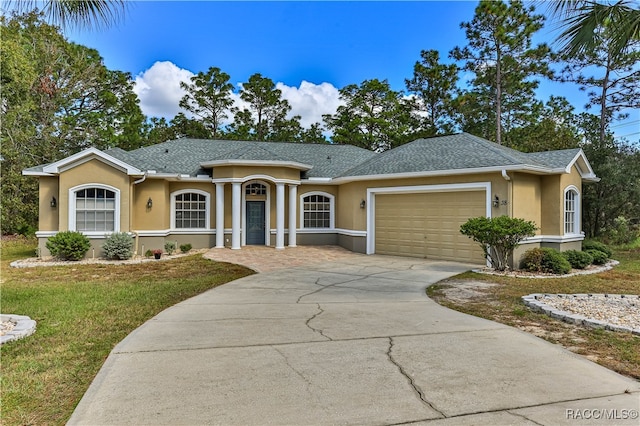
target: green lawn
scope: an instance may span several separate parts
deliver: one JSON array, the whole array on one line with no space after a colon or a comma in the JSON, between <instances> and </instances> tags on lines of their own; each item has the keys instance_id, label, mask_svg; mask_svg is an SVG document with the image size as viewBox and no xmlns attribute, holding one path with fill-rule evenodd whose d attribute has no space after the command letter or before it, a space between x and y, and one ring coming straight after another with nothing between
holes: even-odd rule
<instances>
[{"instance_id":1,"label":"green lawn","mask_svg":"<svg viewBox=\"0 0 640 426\"><path fill-rule=\"evenodd\" d=\"M35 244L32 240L2 240L2 291L0 297L2 313L26 315L37 321L37 332L32 336L2 346L2 424L64 424L102 365L112 348L133 330L166 308L209 289L252 273L249 269L234 265L214 262L195 255L171 260L132 265L79 265L17 269L8 267L12 260L33 256Z\"/></svg>"},{"instance_id":2,"label":"green lawn","mask_svg":"<svg viewBox=\"0 0 640 426\"><path fill-rule=\"evenodd\" d=\"M494 276L469 272L441 282L427 289L429 296L441 304L456 310L516 327L563 346L617 372L640 380L640 337L627 333L612 332L571 325L532 311L523 304L521 296L535 293L583 293L640 294L640 248L636 245L617 250L613 257L621 263L612 270L596 274L552 279L534 279ZM478 280L498 284L479 291L481 296L466 301L454 300L446 297L444 290L461 280Z\"/></svg>"}]
</instances>

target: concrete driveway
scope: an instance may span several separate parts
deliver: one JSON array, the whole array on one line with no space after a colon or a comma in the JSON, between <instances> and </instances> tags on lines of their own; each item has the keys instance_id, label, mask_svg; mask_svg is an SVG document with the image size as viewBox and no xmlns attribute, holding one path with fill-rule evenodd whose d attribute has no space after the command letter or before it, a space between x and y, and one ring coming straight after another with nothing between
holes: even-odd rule
<instances>
[{"instance_id":1,"label":"concrete driveway","mask_svg":"<svg viewBox=\"0 0 640 426\"><path fill-rule=\"evenodd\" d=\"M425 296L426 286L468 269L471 265L382 256L367 256L348 253L331 260L261 273L229 283L169 308L133 332L114 349L72 416L68 424L140 424L303 425L340 424L388 425L393 424L462 425L638 424L637 415L640 404L640 384L530 335L502 325L443 308Z\"/></svg>"}]
</instances>

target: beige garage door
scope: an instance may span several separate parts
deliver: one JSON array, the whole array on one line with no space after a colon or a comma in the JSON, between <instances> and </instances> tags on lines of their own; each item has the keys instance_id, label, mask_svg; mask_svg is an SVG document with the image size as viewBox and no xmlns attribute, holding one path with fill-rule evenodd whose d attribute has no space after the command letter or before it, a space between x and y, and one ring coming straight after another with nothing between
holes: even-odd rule
<instances>
[{"instance_id":1,"label":"beige garage door","mask_svg":"<svg viewBox=\"0 0 640 426\"><path fill-rule=\"evenodd\" d=\"M486 215L486 198L485 191L465 191L459 192L414 193L410 194L378 194L375 198L375 253L384 254L417 257L430 259L449 260L479 263L484 263L482 249L478 244L459 232L460 225L472 217L482 216Z\"/></svg>"}]
</instances>

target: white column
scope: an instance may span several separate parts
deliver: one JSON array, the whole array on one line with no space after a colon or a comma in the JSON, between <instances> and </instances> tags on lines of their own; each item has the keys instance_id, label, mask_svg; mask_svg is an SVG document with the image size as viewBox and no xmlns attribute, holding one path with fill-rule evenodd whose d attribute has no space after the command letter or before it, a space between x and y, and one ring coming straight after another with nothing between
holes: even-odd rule
<instances>
[{"instance_id":1,"label":"white column","mask_svg":"<svg viewBox=\"0 0 640 426\"><path fill-rule=\"evenodd\" d=\"M224 248L224 188L225 184L216 182L216 243L215 248Z\"/></svg>"},{"instance_id":2,"label":"white column","mask_svg":"<svg viewBox=\"0 0 640 426\"><path fill-rule=\"evenodd\" d=\"M297 209L297 185L289 185L289 238L288 243L289 247L296 247L297 241L296 227Z\"/></svg>"},{"instance_id":3,"label":"white column","mask_svg":"<svg viewBox=\"0 0 640 426\"><path fill-rule=\"evenodd\" d=\"M285 190L284 183L276 183L276 244L275 249L284 249L284 221L285 205L284 200Z\"/></svg>"},{"instance_id":4,"label":"white column","mask_svg":"<svg viewBox=\"0 0 640 426\"><path fill-rule=\"evenodd\" d=\"M238 182L232 182L232 234L231 249L240 249L241 247L240 233L241 229L241 191L242 183Z\"/></svg>"}]
</instances>

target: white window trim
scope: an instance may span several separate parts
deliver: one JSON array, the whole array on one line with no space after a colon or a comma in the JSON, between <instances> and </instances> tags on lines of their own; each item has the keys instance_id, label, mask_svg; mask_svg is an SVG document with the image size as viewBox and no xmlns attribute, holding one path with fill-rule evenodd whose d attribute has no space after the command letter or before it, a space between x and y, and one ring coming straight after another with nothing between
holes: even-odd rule
<instances>
[{"instance_id":1,"label":"white window trim","mask_svg":"<svg viewBox=\"0 0 640 426\"><path fill-rule=\"evenodd\" d=\"M300 229L315 230L335 230L335 196L329 193L320 191L311 191L299 195L299 209ZM329 198L330 206L330 228L320 228L304 227L304 198L315 195L318 195L323 196Z\"/></svg>"},{"instance_id":2,"label":"white window trim","mask_svg":"<svg viewBox=\"0 0 640 426\"><path fill-rule=\"evenodd\" d=\"M115 233L120 232L120 216L121 212L120 205L120 189L108 185L97 183L90 183L88 184L84 184L73 187L68 190L68 228L72 231L76 231L76 200L75 193L82 190L93 188L109 190L115 193L114 225L114 231L80 231L85 235L91 237L108 235Z\"/></svg>"},{"instance_id":3,"label":"white window trim","mask_svg":"<svg viewBox=\"0 0 640 426\"><path fill-rule=\"evenodd\" d=\"M210 229L210 214L211 216L210 204L211 194L205 191L197 189L183 189L170 193L171 206L170 211L171 220L170 225L170 229L173 231L201 231ZM179 195L187 193L194 193L205 196L205 228L178 228L175 226L176 212L176 196Z\"/></svg>"},{"instance_id":4,"label":"white window trim","mask_svg":"<svg viewBox=\"0 0 640 426\"><path fill-rule=\"evenodd\" d=\"M573 185L569 185L571 186L566 187L563 194L563 198L562 202L563 208L562 224L563 228L563 235L581 235L581 195L577 187ZM574 209L573 213L574 215L573 232L566 232L566 201L567 193L571 191L574 192Z\"/></svg>"}]
</instances>

